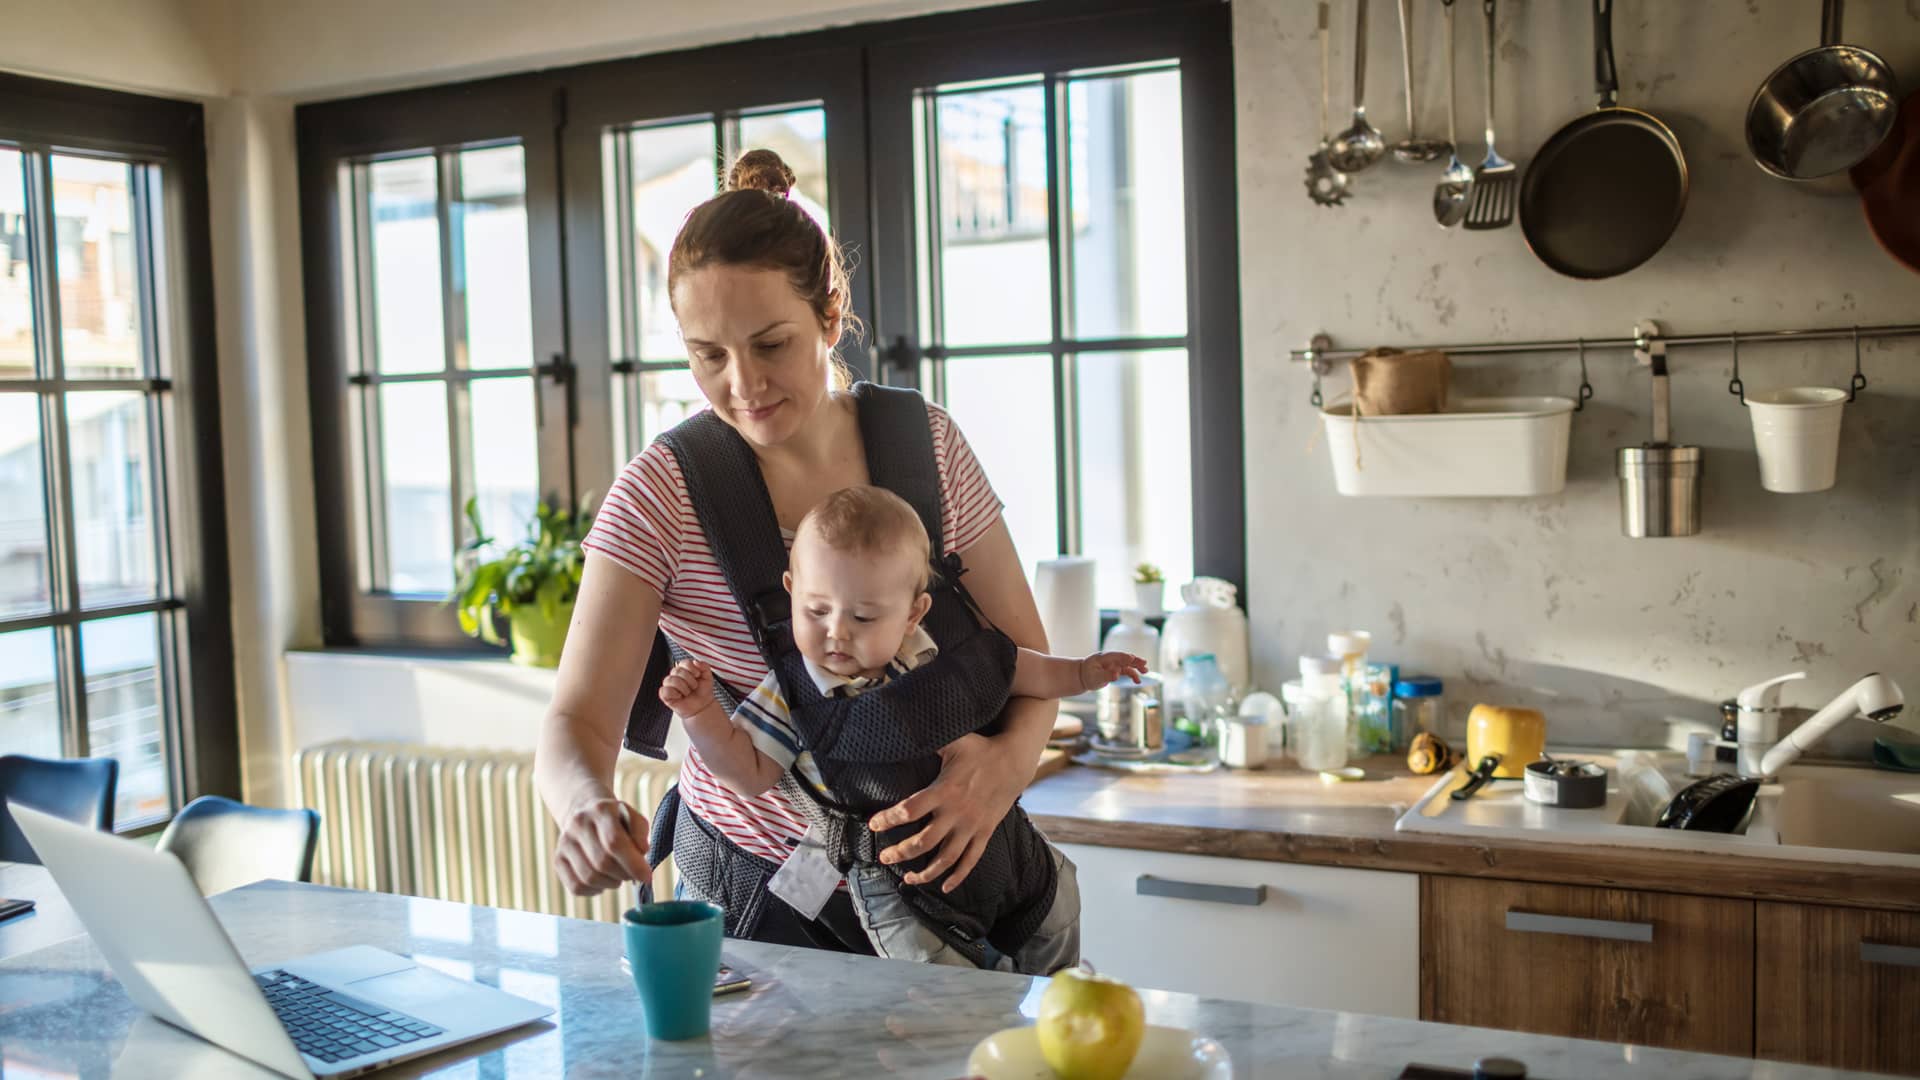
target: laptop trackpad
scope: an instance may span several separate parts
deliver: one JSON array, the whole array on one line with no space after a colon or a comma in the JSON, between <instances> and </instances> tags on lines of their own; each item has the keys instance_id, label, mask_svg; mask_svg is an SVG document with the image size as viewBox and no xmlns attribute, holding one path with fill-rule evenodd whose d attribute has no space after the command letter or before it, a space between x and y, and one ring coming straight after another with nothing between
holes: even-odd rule
<instances>
[{"instance_id":1,"label":"laptop trackpad","mask_svg":"<svg viewBox=\"0 0 1920 1080\"><path fill-rule=\"evenodd\" d=\"M345 984L341 989L350 994L400 1012L412 1012L445 1001L471 986L444 974L422 967L415 966L401 971L366 978Z\"/></svg>"}]
</instances>

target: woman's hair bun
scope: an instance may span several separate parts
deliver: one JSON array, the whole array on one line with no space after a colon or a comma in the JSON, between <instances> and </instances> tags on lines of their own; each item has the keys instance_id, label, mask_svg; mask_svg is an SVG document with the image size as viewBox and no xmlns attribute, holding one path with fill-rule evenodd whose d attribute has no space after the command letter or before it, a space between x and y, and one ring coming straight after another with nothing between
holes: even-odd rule
<instances>
[{"instance_id":1,"label":"woman's hair bun","mask_svg":"<svg viewBox=\"0 0 1920 1080\"><path fill-rule=\"evenodd\" d=\"M734 163L728 177L728 190L760 190L785 198L796 184L796 176L776 152L768 149L753 149L742 154Z\"/></svg>"}]
</instances>

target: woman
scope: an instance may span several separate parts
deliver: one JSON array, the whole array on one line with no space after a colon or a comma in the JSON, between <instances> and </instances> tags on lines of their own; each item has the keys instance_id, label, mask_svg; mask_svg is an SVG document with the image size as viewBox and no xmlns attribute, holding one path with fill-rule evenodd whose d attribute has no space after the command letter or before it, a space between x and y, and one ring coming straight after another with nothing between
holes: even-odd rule
<instances>
[{"instance_id":1,"label":"woman","mask_svg":"<svg viewBox=\"0 0 1920 1080\"><path fill-rule=\"evenodd\" d=\"M865 446L835 347L850 320L848 275L837 247L787 194L795 177L771 151L752 151L734 166L728 190L690 213L669 257L669 295L689 353L690 370L713 411L752 448L782 531L789 534L813 505L836 490L869 482ZM609 493L587 543L587 565L552 703L543 723L536 765L537 785L561 832L554 868L569 891L586 896L648 875L648 808L627 807L609 786L656 627L735 686L754 687L768 671L698 524L673 454L656 443L629 463ZM910 883L968 876L995 828L1028 783L1054 722L1054 704L1020 697L1010 704L1000 735L968 735L946 747L936 783L872 819L875 832L926 819L923 830L880 854L886 864L935 853ZM1045 652L1046 638L997 500L966 442L943 410L927 406L940 476L943 534L966 568L966 583L984 615L1022 646ZM690 753L680 774L681 809L739 848L777 864L807 827L804 815L777 788L753 799L733 795ZM870 948L843 890L812 920L772 897L751 936L763 940L867 952Z\"/></svg>"}]
</instances>

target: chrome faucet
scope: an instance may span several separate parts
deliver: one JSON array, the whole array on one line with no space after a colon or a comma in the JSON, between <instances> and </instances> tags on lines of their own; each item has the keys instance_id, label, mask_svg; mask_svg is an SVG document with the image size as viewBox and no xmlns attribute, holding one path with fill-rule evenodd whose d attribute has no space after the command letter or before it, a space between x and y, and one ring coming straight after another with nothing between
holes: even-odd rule
<instances>
[{"instance_id":1,"label":"chrome faucet","mask_svg":"<svg viewBox=\"0 0 1920 1080\"><path fill-rule=\"evenodd\" d=\"M1762 778L1775 776L1842 722L1860 714L1873 723L1887 723L1903 713L1904 697L1900 688L1893 680L1874 672L1861 679L1782 739L1760 754L1756 766L1744 744L1740 756L1740 770L1743 775ZM1782 679L1764 686L1773 690Z\"/></svg>"}]
</instances>

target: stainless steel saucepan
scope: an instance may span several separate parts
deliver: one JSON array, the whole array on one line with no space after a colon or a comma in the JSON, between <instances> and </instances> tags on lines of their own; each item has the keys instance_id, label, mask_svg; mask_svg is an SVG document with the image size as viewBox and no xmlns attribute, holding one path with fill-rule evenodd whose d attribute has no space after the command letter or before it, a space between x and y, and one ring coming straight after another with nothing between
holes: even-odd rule
<instances>
[{"instance_id":1,"label":"stainless steel saucepan","mask_svg":"<svg viewBox=\"0 0 1920 1080\"><path fill-rule=\"evenodd\" d=\"M1839 174L1866 159L1894 127L1898 112L1897 82L1883 58L1859 46L1841 44L1842 0L1822 0L1821 46L1798 54L1779 66L1756 91L1747 111L1746 140L1755 162L1770 175L1791 181L1813 181ZM1842 177L1820 187L1844 194L1848 189Z\"/></svg>"}]
</instances>

